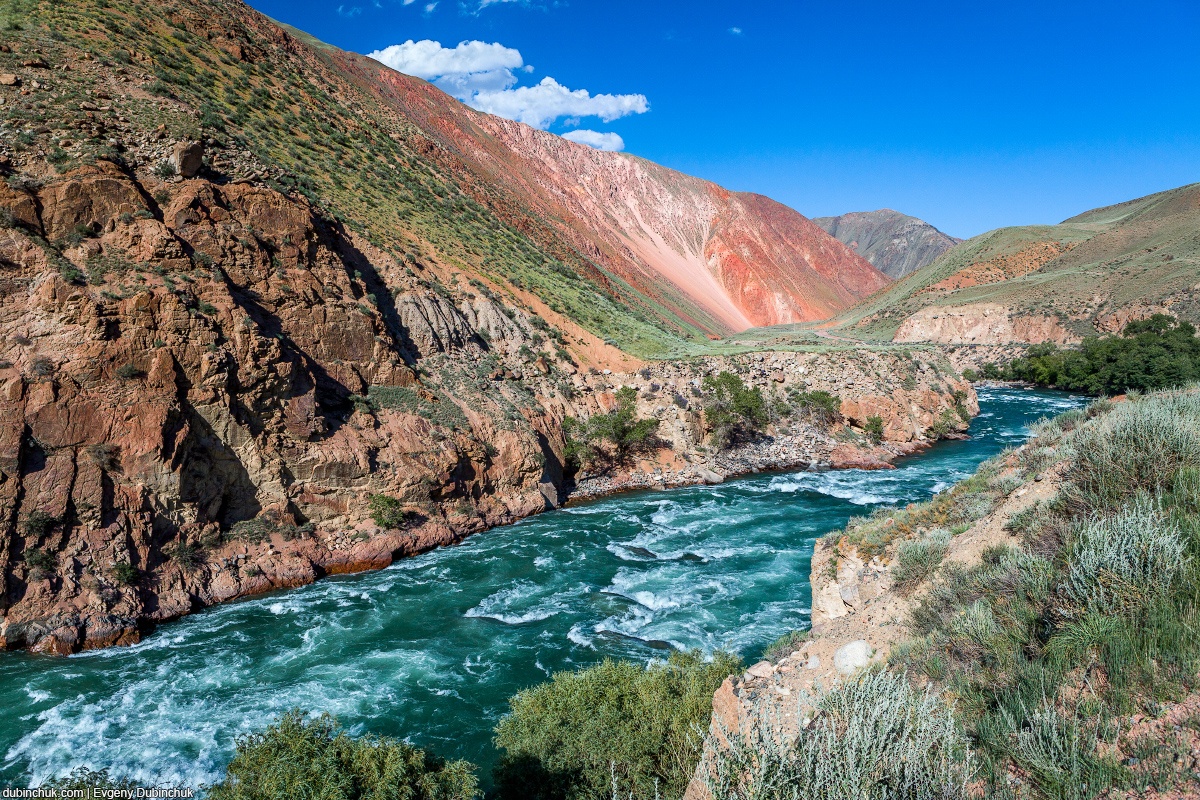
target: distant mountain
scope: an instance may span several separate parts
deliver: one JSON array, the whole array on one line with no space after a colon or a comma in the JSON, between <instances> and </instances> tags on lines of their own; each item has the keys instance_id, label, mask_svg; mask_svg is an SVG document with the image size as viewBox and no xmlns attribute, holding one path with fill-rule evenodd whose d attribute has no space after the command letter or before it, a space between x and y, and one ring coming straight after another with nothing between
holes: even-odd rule
<instances>
[{"instance_id":1,"label":"distant mountain","mask_svg":"<svg viewBox=\"0 0 1200 800\"><path fill-rule=\"evenodd\" d=\"M888 209L867 212L854 212L832 217L813 218L813 222L839 240L848 245L886 275L894 279L899 279L931 263L962 240L948 235L922 220Z\"/></svg>"},{"instance_id":2,"label":"distant mountain","mask_svg":"<svg viewBox=\"0 0 1200 800\"><path fill-rule=\"evenodd\" d=\"M952 344L992 344L1078 341L1085 336L1119 331L1128 322L1162 311L1196 323L1200 318L1200 184L1193 184L1076 215L1056 225L1018 226L994 230L963 242L924 268L839 316L843 329L871 339Z\"/></svg>"}]
</instances>

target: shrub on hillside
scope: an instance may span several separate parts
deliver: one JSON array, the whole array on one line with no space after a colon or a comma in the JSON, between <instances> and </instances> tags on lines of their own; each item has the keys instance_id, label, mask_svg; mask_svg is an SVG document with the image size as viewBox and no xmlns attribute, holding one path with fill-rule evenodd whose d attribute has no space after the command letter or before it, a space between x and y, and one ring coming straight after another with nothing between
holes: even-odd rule
<instances>
[{"instance_id":1,"label":"shrub on hillside","mask_svg":"<svg viewBox=\"0 0 1200 800\"><path fill-rule=\"evenodd\" d=\"M752 724L747 732L711 738L703 771L713 800L843 800L847 798L904 798L908 800L941 800L965 796L974 771L966 737L959 728L951 707L932 689L916 690L905 675L876 671L819 696L811 723L799 725L801 732L791 744L781 741L765 724Z\"/></svg>"},{"instance_id":2,"label":"shrub on hillside","mask_svg":"<svg viewBox=\"0 0 1200 800\"><path fill-rule=\"evenodd\" d=\"M588 669L556 674L552 680L522 692L511 699L511 711L496 728L496 744L505 754L495 773L498 795L506 800L610 800L615 786L620 796L680 798L700 758L703 739L712 711L712 696L725 677L741 669L736 657L719 653L710 661L695 653L673 653L668 662L644 667L624 661L609 660Z\"/></svg>"},{"instance_id":3,"label":"shrub on hillside","mask_svg":"<svg viewBox=\"0 0 1200 800\"><path fill-rule=\"evenodd\" d=\"M631 456L658 448L660 443L657 434L659 420L638 418L636 408L637 392L631 387L623 387L615 393L616 407L607 413L594 415L582 422L568 416L563 426L567 441L566 460L574 466L619 464L627 462Z\"/></svg>"},{"instance_id":4,"label":"shrub on hillside","mask_svg":"<svg viewBox=\"0 0 1200 800\"><path fill-rule=\"evenodd\" d=\"M1070 499L1074 507L1086 510L1114 508L1139 492L1157 495L1170 490L1175 476L1183 468L1200 467L1200 394L1164 394L1150 397L1138 403L1123 404L1093 424L1078 429L1070 443L1074 458L1066 473L1074 489Z\"/></svg>"},{"instance_id":5,"label":"shrub on hillside","mask_svg":"<svg viewBox=\"0 0 1200 800\"><path fill-rule=\"evenodd\" d=\"M1092 612L1103 615L1127 613L1142 608L1154 594L1168 594L1186 564L1185 545L1178 524L1167 517L1156 503L1143 496L1130 506L1109 517L1095 517L1079 524L1074 532L1074 542L1068 557L1069 566L1061 591L1068 613Z\"/></svg>"},{"instance_id":6,"label":"shrub on hillside","mask_svg":"<svg viewBox=\"0 0 1200 800\"><path fill-rule=\"evenodd\" d=\"M704 407L705 419L714 443L719 449L725 449L738 442L749 438L759 431L768 421L767 407L760 389L748 387L738 375L728 371L722 371L716 376L705 376L702 385L705 396Z\"/></svg>"},{"instance_id":7,"label":"shrub on hillside","mask_svg":"<svg viewBox=\"0 0 1200 800\"><path fill-rule=\"evenodd\" d=\"M28 514L23 524L24 532L27 537L36 539L44 536L60 523L61 519L39 509L36 509Z\"/></svg>"},{"instance_id":8,"label":"shrub on hillside","mask_svg":"<svg viewBox=\"0 0 1200 800\"><path fill-rule=\"evenodd\" d=\"M823 427L827 427L841 420L841 398L826 391L817 390L811 391L798 391L792 390L788 395L789 402L796 408L809 415L814 423Z\"/></svg>"},{"instance_id":9,"label":"shrub on hillside","mask_svg":"<svg viewBox=\"0 0 1200 800\"><path fill-rule=\"evenodd\" d=\"M897 550L896 562L891 571L894 585L902 592L910 591L935 572L947 552L951 538L949 531L938 529L921 538L901 543Z\"/></svg>"},{"instance_id":10,"label":"shrub on hillside","mask_svg":"<svg viewBox=\"0 0 1200 800\"><path fill-rule=\"evenodd\" d=\"M867 437L872 444L877 445L882 442L884 434L884 424L881 416L869 416L865 422L863 429Z\"/></svg>"},{"instance_id":11,"label":"shrub on hillside","mask_svg":"<svg viewBox=\"0 0 1200 800\"><path fill-rule=\"evenodd\" d=\"M382 528L389 529L399 529L405 527L411 515L409 511L405 510L399 500L384 494L373 494L369 500L369 507L373 521Z\"/></svg>"},{"instance_id":12,"label":"shrub on hillside","mask_svg":"<svg viewBox=\"0 0 1200 800\"><path fill-rule=\"evenodd\" d=\"M333 800L471 800L480 796L473 766L464 761L446 762L396 739L369 736L358 738L349 737L328 714L313 718L293 710L263 732L240 737L224 780L209 790L209 800L293 800L297 798L329 798Z\"/></svg>"},{"instance_id":13,"label":"shrub on hillside","mask_svg":"<svg viewBox=\"0 0 1200 800\"><path fill-rule=\"evenodd\" d=\"M40 548L34 547L26 550L24 554L24 559L28 567L36 573L40 575L50 572L56 567L57 561L55 556L52 552Z\"/></svg>"}]
</instances>

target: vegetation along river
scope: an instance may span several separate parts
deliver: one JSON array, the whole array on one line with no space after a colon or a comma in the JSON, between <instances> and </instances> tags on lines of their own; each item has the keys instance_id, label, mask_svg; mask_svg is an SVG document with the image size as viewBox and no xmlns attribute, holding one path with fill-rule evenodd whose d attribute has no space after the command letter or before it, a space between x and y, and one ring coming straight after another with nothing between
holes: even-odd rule
<instances>
[{"instance_id":1,"label":"vegetation along river","mask_svg":"<svg viewBox=\"0 0 1200 800\"><path fill-rule=\"evenodd\" d=\"M1010 388L981 389L981 413L971 425L971 440L944 442L890 470L758 475L707 486L623 495L537 516L375 572L342 578L213 608L162 627L137 646L84 653L64 659L0 652L0 783L38 781L82 765L145 781L195 785L220 779L237 734L257 729L292 707L331 712L350 730L406 737L447 757L464 757L490 770L492 729L514 693L559 671L595 663L608 655L646 661L671 647L734 650L750 661L782 633L808 625L810 559L816 538L879 505L901 505L921 500L973 472L979 462L1024 439L1028 422L1083 404L1080 397Z\"/></svg>"}]
</instances>

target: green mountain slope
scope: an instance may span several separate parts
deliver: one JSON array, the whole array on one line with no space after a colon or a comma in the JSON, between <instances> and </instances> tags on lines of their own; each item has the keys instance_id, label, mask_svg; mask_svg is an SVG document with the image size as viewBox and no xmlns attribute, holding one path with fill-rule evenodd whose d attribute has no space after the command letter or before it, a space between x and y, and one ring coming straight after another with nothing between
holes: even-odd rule
<instances>
[{"instance_id":1,"label":"green mountain slope","mask_svg":"<svg viewBox=\"0 0 1200 800\"><path fill-rule=\"evenodd\" d=\"M942 309L971 316L961 308L987 306L1012 319L1033 321L1069 339L1118 329L1124 322L1162 309L1193 322L1200 319L1200 184L1193 184L1077 215L1057 225L1001 228L965 241L922 270L917 271L837 317L837 327L858 337L874 340L908 336L918 326L912 316L919 313L930 319ZM950 341L944 331L931 337L936 341Z\"/></svg>"}]
</instances>

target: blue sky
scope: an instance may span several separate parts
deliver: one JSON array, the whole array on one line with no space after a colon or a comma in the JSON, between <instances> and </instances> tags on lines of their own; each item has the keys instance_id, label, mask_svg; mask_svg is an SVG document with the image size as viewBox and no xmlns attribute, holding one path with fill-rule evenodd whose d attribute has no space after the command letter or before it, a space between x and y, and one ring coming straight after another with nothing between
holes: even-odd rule
<instances>
[{"instance_id":1,"label":"blue sky","mask_svg":"<svg viewBox=\"0 0 1200 800\"><path fill-rule=\"evenodd\" d=\"M1054 222L1091 208L1200 180L1200 4L1194 0L1125 2L821 2L659 2L644 0L249 0L255 8L342 48L364 53L390 50L394 61L478 105L596 145L616 147L738 190L761 192L812 216L889 207L924 218L950 234L966 237L1003 225Z\"/></svg>"}]
</instances>

